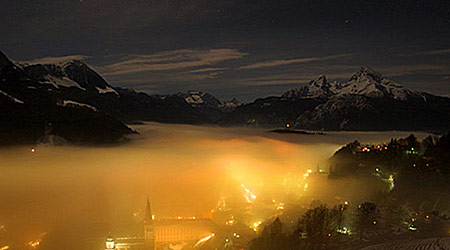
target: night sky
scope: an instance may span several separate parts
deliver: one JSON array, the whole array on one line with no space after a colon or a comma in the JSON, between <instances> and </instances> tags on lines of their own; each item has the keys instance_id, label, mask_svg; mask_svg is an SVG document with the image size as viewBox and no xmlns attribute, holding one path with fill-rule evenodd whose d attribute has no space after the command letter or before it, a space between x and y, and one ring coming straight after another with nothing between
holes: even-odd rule
<instances>
[{"instance_id":1,"label":"night sky","mask_svg":"<svg viewBox=\"0 0 450 250\"><path fill-rule=\"evenodd\" d=\"M326 74L332 80L345 81L361 66L369 66L408 88L440 95L450 96L450 1L393 1L377 0L371 1L303 0L127 0L0 0L0 49L13 60L55 62L67 59L81 59L98 71L114 86L128 87L151 93L165 94L192 89L206 91L224 99L235 97L243 101L271 95L279 95L287 89L300 86L321 74Z\"/></svg>"}]
</instances>

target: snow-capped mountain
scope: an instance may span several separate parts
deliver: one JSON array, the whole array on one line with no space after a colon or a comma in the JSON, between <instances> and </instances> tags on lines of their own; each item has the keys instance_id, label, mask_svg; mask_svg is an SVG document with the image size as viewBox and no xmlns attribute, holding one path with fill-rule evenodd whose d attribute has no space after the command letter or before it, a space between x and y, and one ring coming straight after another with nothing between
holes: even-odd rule
<instances>
[{"instance_id":1,"label":"snow-capped mountain","mask_svg":"<svg viewBox=\"0 0 450 250\"><path fill-rule=\"evenodd\" d=\"M213 121L215 121L221 117L225 113L231 112L234 109L241 104L238 100L234 99L227 101L223 101L218 99L214 96L208 93L201 92L201 91L190 90L185 93L180 92L175 95L182 97L189 104L194 108L198 110L206 116Z\"/></svg>"},{"instance_id":2,"label":"snow-capped mountain","mask_svg":"<svg viewBox=\"0 0 450 250\"><path fill-rule=\"evenodd\" d=\"M75 102L71 98L66 100L56 86L44 84L33 75L29 74L20 66L15 64L0 52L0 109L0 145L20 144L22 143L33 144L49 136L63 138L57 141L65 141L84 144L111 143L122 140L124 135L134 132L132 130L115 118L102 111L81 102ZM79 89L79 83L72 80L71 84L78 86L62 87L60 89ZM61 74L61 78L67 76Z\"/></svg>"},{"instance_id":3,"label":"snow-capped mountain","mask_svg":"<svg viewBox=\"0 0 450 250\"><path fill-rule=\"evenodd\" d=\"M271 97L260 99L237 108L234 112L223 117L220 121L222 125L235 125L277 127L290 123L293 127L303 129L326 130L425 130L444 131L450 129L450 98L432 95L411 90L406 88L368 67L362 67L350 77L348 81L342 83L336 82L330 82L324 74L304 86L286 91L281 97Z\"/></svg>"},{"instance_id":4,"label":"snow-capped mountain","mask_svg":"<svg viewBox=\"0 0 450 250\"><path fill-rule=\"evenodd\" d=\"M70 141L77 142L110 142L132 132L124 123L138 120L163 122L196 124L215 123L222 125L244 126L279 127L288 123L294 128L321 130L414 130L445 131L450 128L450 98L437 96L408 89L367 67L361 68L344 83L330 82L324 74L304 86L289 90L282 95L258 99L248 104L241 104L236 100L222 101L210 94L198 91L165 95L152 95L112 86L89 66L81 61L71 61L53 64L25 63L15 63L0 52L0 109L0 137L1 141L33 141L49 131Z\"/></svg>"},{"instance_id":5,"label":"snow-capped mountain","mask_svg":"<svg viewBox=\"0 0 450 250\"><path fill-rule=\"evenodd\" d=\"M289 98L328 98L333 96L346 95L360 95L372 98L376 98L389 97L398 100L406 100L411 97L417 97L422 95L418 92L414 91L405 88L399 84L385 77L379 73L368 67L361 67L358 71L353 74L348 81L343 83L336 82L329 82L325 75L321 75L316 79L311 81L306 85L302 87L289 90L282 95L282 97Z\"/></svg>"},{"instance_id":6,"label":"snow-capped mountain","mask_svg":"<svg viewBox=\"0 0 450 250\"><path fill-rule=\"evenodd\" d=\"M282 95L282 97L291 99L292 98L327 98L331 96L335 95L335 91L331 90L335 88L336 83L330 83L325 75L321 75L314 80L310 81L307 85L289 90Z\"/></svg>"},{"instance_id":7,"label":"snow-capped mountain","mask_svg":"<svg viewBox=\"0 0 450 250\"><path fill-rule=\"evenodd\" d=\"M99 94L113 93L112 94L118 95L117 91L111 86L98 74L89 67L89 66L82 62L77 60L71 60L73 61L55 64L41 64L37 61L32 64L28 63L19 64L25 73L43 85L50 85L56 89L67 88L76 88L82 91L93 91Z\"/></svg>"},{"instance_id":8,"label":"snow-capped mountain","mask_svg":"<svg viewBox=\"0 0 450 250\"><path fill-rule=\"evenodd\" d=\"M235 100L228 102L221 101L210 94L192 91L185 94L159 95L149 95L132 90L113 87L90 67L83 62L75 60L50 64L36 62L28 63L13 62L0 52L0 107L6 111L1 114L0 131L0 138L3 142L8 141L21 141L13 138L21 138L25 141L35 141L43 136L48 123L54 124L50 130L69 141L78 142L108 142L132 131L122 123L139 120L144 121L150 121L197 124L214 122L224 114L232 111L239 103ZM84 123L82 119L90 119L91 127L89 122ZM74 129L73 126L79 122L83 123ZM87 136L97 129L103 130Z\"/></svg>"}]
</instances>

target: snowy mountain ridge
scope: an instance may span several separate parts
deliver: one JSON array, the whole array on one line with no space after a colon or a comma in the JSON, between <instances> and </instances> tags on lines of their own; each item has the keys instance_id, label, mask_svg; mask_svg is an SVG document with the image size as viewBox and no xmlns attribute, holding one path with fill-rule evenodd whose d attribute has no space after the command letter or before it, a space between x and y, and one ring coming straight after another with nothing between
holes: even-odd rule
<instances>
[{"instance_id":1,"label":"snowy mountain ridge","mask_svg":"<svg viewBox=\"0 0 450 250\"><path fill-rule=\"evenodd\" d=\"M333 96L352 95L360 95L372 98L376 98L389 97L398 100L406 100L413 96L416 97L421 96L421 93L407 89L394 81L387 78L381 74L368 67L361 67L358 71L353 74L348 81L343 83L336 82L329 82L325 75L321 75L314 80L310 81L307 85L297 88L289 90L281 96L285 98L298 98L302 99L306 98L329 98Z\"/></svg>"},{"instance_id":2,"label":"snowy mountain ridge","mask_svg":"<svg viewBox=\"0 0 450 250\"><path fill-rule=\"evenodd\" d=\"M25 72L38 80L38 82L44 85L50 85L57 89L64 88L76 88L82 91L94 91L99 94L112 93L119 97L119 93L85 63L77 60L71 60L69 61L63 61L51 64L42 64L38 62L17 62L16 64Z\"/></svg>"},{"instance_id":3,"label":"snowy mountain ridge","mask_svg":"<svg viewBox=\"0 0 450 250\"><path fill-rule=\"evenodd\" d=\"M195 90L189 90L185 93L180 92L176 95L183 97L188 104L195 108L202 106L207 106L216 108L225 111L232 109L233 109L241 104L238 100L234 98L234 99L227 101L220 100L211 94Z\"/></svg>"}]
</instances>

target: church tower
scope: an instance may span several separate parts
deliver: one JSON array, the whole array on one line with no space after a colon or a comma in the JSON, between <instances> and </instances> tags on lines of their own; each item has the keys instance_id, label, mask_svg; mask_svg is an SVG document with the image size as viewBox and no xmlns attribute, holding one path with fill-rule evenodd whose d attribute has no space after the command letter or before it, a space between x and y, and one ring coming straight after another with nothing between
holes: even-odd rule
<instances>
[{"instance_id":1,"label":"church tower","mask_svg":"<svg viewBox=\"0 0 450 250\"><path fill-rule=\"evenodd\" d=\"M145 241L149 244L149 249L153 250L156 249L155 242L155 227L151 210L150 202L148 198L145 212L145 216L143 220L145 237Z\"/></svg>"}]
</instances>

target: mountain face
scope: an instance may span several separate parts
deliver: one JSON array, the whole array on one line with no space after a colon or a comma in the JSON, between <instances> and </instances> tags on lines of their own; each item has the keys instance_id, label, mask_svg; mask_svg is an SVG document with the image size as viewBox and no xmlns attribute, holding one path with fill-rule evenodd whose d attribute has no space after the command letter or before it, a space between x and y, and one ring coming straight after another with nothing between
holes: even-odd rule
<instances>
[{"instance_id":1,"label":"mountain face","mask_svg":"<svg viewBox=\"0 0 450 250\"><path fill-rule=\"evenodd\" d=\"M4 54L0 52L0 109L0 137L1 145L26 144L32 144L38 141L56 137L63 141L84 144L94 144L113 143L122 140L124 135L134 132L118 120L104 112L98 110L84 104L73 101L69 102L56 93L57 87L52 85L44 84L30 75L23 69L9 60ZM61 80L65 76L61 75ZM65 88L75 88L71 86Z\"/></svg>"},{"instance_id":2,"label":"mountain face","mask_svg":"<svg viewBox=\"0 0 450 250\"><path fill-rule=\"evenodd\" d=\"M284 126L288 122L293 128L302 129L325 130L406 130L447 131L450 127L450 98L410 90L365 66L356 72L345 83L330 82L324 74L302 87L289 90L281 95L258 99L251 103L243 104L234 99L230 101L222 101L207 93L195 91L165 95L151 95L109 85L104 79L87 65L79 60L55 64L38 64L14 63L0 52L0 140L3 145L41 141L48 141L52 138L75 143L110 143L119 141L127 134L134 132L123 123L135 121L152 121L172 123L205 124L217 124L225 126L249 126L274 128Z\"/></svg>"},{"instance_id":3,"label":"mountain face","mask_svg":"<svg viewBox=\"0 0 450 250\"><path fill-rule=\"evenodd\" d=\"M178 92L176 95L184 99L191 106L199 111L204 115L211 121L216 121L220 118L225 114L233 110L242 103L235 99L228 101L223 101L218 99L212 95L208 93L204 93L199 91L190 90L185 93Z\"/></svg>"},{"instance_id":4,"label":"mountain face","mask_svg":"<svg viewBox=\"0 0 450 250\"><path fill-rule=\"evenodd\" d=\"M450 128L450 98L437 96L410 90L367 67L363 67L352 75L348 81L343 83L331 82L323 75L301 87L289 90L280 97L271 97L257 100L252 103L241 106L231 113L223 117L220 121L223 125L238 125L243 126L255 125L267 127L283 126L287 123L292 124L294 128L301 129L324 130L414 130L445 131Z\"/></svg>"},{"instance_id":5,"label":"mountain face","mask_svg":"<svg viewBox=\"0 0 450 250\"><path fill-rule=\"evenodd\" d=\"M200 97L204 103L200 103L200 99L195 99L197 96L193 90L185 94L180 93L168 95L148 95L144 93L140 93L133 90L113 87L106 82L103 78L83 62L75 60L56 64L41 64L37 63L31 64L23 63L19 63L19 66L27 76L37 81L42 86L62 100L69 100L89 105L109 114L123 122L142 121L151 121L177 123L187 123L191 124L212 123L225 112L229 112L235 107L229 105L229 103L221 101L209 94L205 93L200 93Z\"/></svg>"},{"instance_id":6,"label":"mountain face","mask_svg":"<svg viewBox=\"0 0 450 250\"><path fill-rule=\"evenodd\" d=\"M326 99L334 96L351 95L355 95L364 96L372 98L379 98L386 97L398 100L406 100L412 97L419 97L420 93L409 90L397 83L388 79L372 69L367 67L362 67L361 69L352 75L348 81L344 83L332 82L330 84L325 75L321 75L317 79L312 81L307 85L300 88L289 90L281 96L288 98L324 98Z\"/></svg>"},{"instance_id":7,"label":"mountain face","mask_svg":"<svg viewBox=\"0 0 450 250\"><path fill-rule=\"evenodd\" d=\"M123 135L134 132L123 123L135 121L149 121L196 124L213 123L224 114L233 110L239 103L235 100L228 102L221 101L209 94L191 91L184 94L180 93L168 95L149 95L132 90L112 87L98 74L83 62L77 60L55 64L25 63L12 62L0 51L0 107L5 110L0 116L0 138L4 144L25 143L31 143L49 136L57 136L69 142L82 143L107 143L119 140Z\"/></svg>"}]
</instances>

